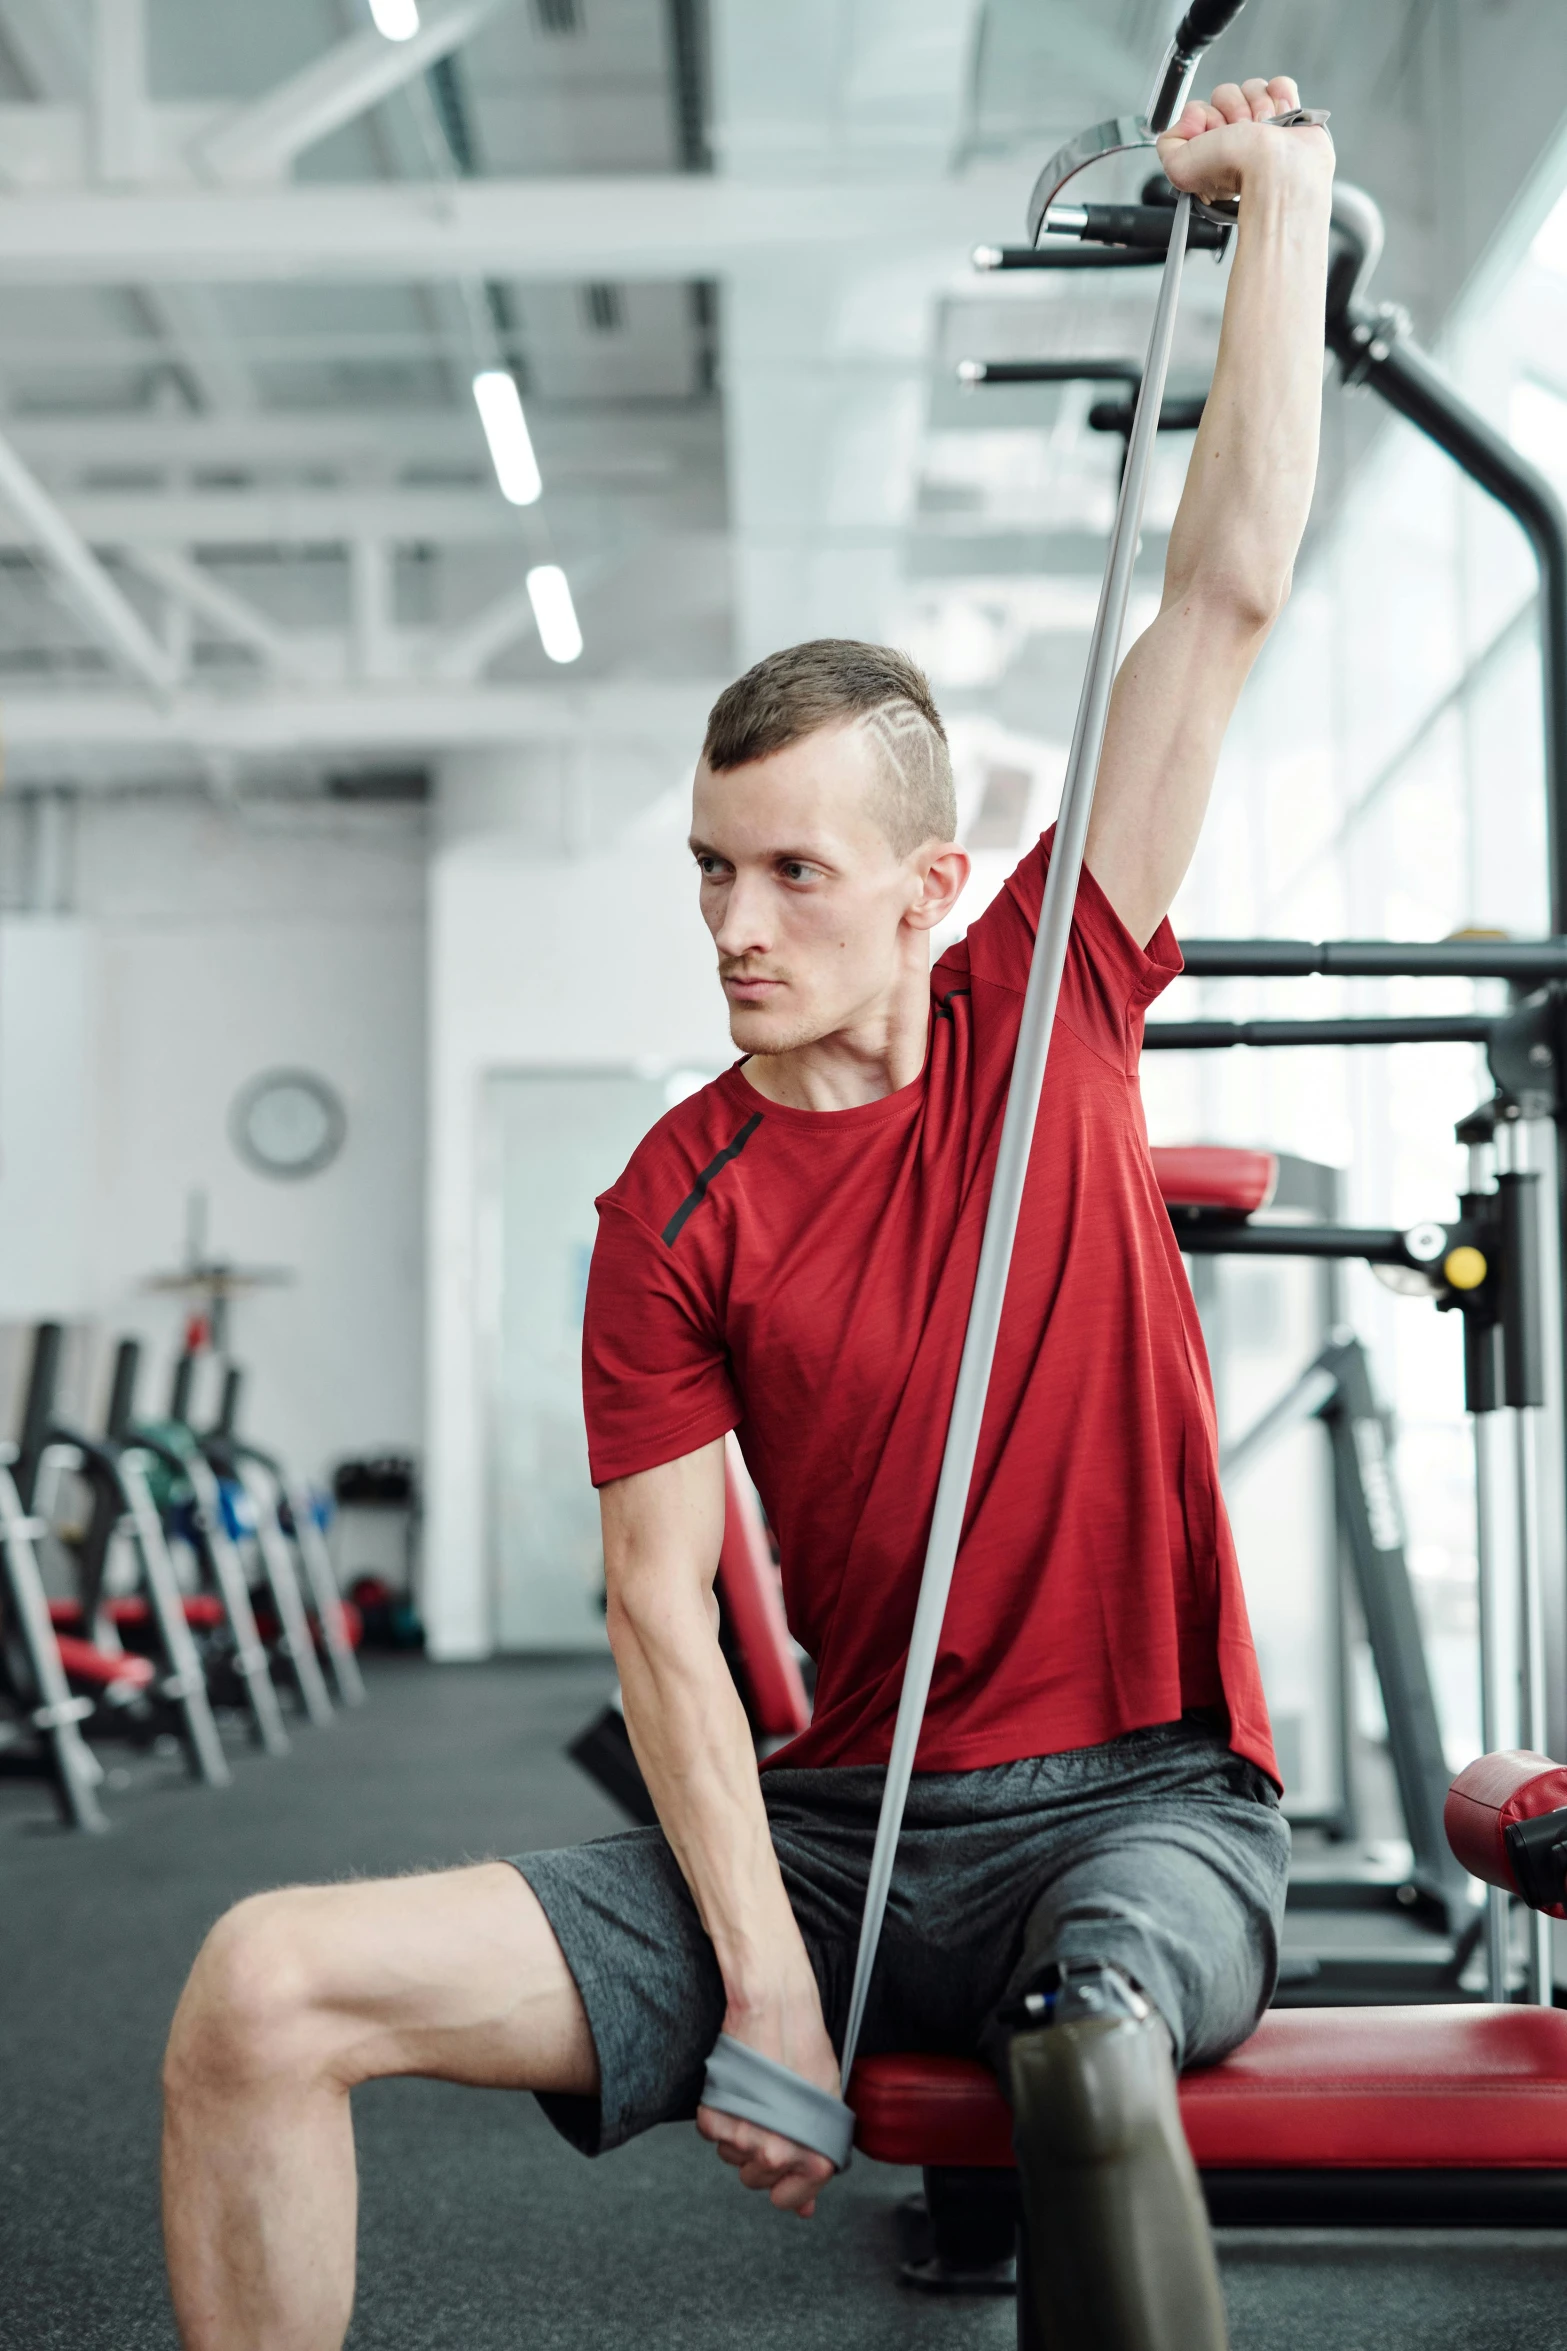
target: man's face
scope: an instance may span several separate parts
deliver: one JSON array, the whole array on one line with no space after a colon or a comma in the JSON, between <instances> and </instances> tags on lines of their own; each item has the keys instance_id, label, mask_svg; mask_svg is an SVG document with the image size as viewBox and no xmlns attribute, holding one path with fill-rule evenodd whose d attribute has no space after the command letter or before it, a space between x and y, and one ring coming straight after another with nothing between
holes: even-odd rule
<instances>
[{"instance_id":1,"label":"man's face","mask_svg":"<svg viewBox=\"0 0 1567 2351\"><path fill-rule=\"evenodd\" d=\"M691 846L701 874L701 909L715 942L734 1043L746 1054L780 1054L876 1018L912 956L926 957L925 932L938 913L923 917L926 860L920 851L900 860L872 810L878 778L875 747L860 731L843 727L813 734L761 760L716 775L700 764L695 777Z\"/></svg>"}]
</instances>

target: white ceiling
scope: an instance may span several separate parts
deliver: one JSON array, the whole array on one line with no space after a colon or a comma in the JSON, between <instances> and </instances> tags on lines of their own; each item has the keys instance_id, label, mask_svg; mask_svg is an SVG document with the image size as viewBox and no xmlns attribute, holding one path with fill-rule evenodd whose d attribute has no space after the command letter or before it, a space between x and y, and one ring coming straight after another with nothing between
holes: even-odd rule
<instances>
[{"instance_id":1,"label":"white ceiling","mask_svg":"<svg viewBox=\"0 0 1567 2351\"><path fill-rule=\"evenodd\" d=\"M1148 274L976 281L965 258L974 241L1017 233L1032 172L1062 136L1139 101L1173 11L1163 0L426 0L416 42L384 43L359 0L0 0L0 552L0 732L13 782L186 778L217 761L260 778L562 733L683 731L708 688L771 645L818 632L895 635L927 656L953 702L1048 736L1068 717L1116 463L1080 388L960 394L957 357L1141 351L1152 290ZM1553 130L1567 95L1567 51L1549 0L1254 0L1220 62L1291 67L1333 110L1343 163L1390 212L1383 287L1433 327ZM468 389L475 367L501 361L518 373L546 487L536 508L509 508L496 491ZM568 570L587 645L570 672L546 661L530 628L522 573L543 558ZM1199 389L1210 364L1223 275L1192 262L1176 371ZM1153 580L1184 450L1171 435L1144 554ZM1355 454L1354 431L1335 440L1331 490Z\"/></svg>"}]
</instances>

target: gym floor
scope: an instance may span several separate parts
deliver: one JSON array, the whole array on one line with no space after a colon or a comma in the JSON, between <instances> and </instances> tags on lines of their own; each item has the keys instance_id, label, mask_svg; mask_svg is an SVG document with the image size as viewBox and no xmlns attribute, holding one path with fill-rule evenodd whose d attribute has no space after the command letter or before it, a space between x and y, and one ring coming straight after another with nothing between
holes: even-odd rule
<instances>
[{"instance_id":1,"label":"gym floor","mask_svg":"<svg viewBox=\"0 0 1567 2351\"><path fill-rule=\"evenodd\" d=\"M319 1735L300 1731L292 1758L273 1764L239 1753L234 1789L209 1797L186 1786L178 1762L132 1759L104 1840L61 1834L40 1787L0 1781L0 2339L9 2351L168 2351L175 2339L161 2278L156 2177L158 2055L183 1976L206 1926L231 1899L270 1883L435 1866L603 1834L621 1823L560 1751L606 1690L602 1662L444 1667L388 1660L373 1675L370 1707ZM810 2225L785 2221L737 2187L688 2128L665 2129L595 2166L564 2149L528 2099L415 2082L373 2086L356 2100L362 2175L360 2294L351 2351L641 2351L826 2350L1009 2351L1014 2323L1010 2302L926 2299L897 2284L894 2210L918 2177L858 2161ZM1567 2234L1371 2234L1246 2232L1222 2240L1236 2351L1563 2351L1567 2344Z\"/></svg>"}]
</instances>

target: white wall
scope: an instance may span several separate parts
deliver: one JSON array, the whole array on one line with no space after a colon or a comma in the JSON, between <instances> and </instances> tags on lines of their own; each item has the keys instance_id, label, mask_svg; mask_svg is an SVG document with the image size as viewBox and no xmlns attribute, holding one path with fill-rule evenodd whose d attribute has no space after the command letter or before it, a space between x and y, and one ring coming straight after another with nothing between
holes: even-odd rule
<instances>
[{"instance_id":1,"label":"white wall","mask_svg":"<svg viewBox=\"0 0 1567 2351\"><path fill-rule=\"evenodd\" d=\"M91 1304L90 1224L93 1138L91 1080L95 994L94 941L86 925L68 916L0 916L0 1322L82 1314Z\"/></svg>"},{"instance_id":2,"label":"white wall","mask_svg":"<svg viewBox=\"0 0 1567 2351\"><path fill-rule=\"evenodd\" d=\"M189 1194L207 1194L209 1251L242 1263L287 1268L292 1282L238 1301L231 1326L235 1356L251 1373L244 1425L308 1469L369 1446L418 1447L422 1436L424 1060L423 830L419 813L276 805L242 812L196 803L83 801L78 815L76 914L68 923L16 916L5 920L0 1082L0 1318L91 1317L107 1337L134 1330L149 1344L142 1402L163 1402L184 1303L148 1292L147 1276L180 1263ZM336 1163L314 1178L282 1183L253 1174L235 1155L226 1123L235 1093L261 1069L286 1064L319 1071L347 1104L348 1138Z\"/></svg>"},{"instance_id":3,"label":"white wall","mask_svg":"<svg viewBox=\"0 0 1567 2351\"><path fill-rule=\"evenodd\" d=\"M552 808L556 778L519 755L515 761L454 765L443 790L443 831L430 879L430 1050L428 1508L424 1602L432 1649L445 1658L485 1655L492 1639L487 1570L480 1229L480 1116L484 1075L502 1068L621 1068L643 1061L719 1066L733 1057L710 944L697 910L685 837L689 817L679 784L611 851L572 858L541 844L539 799ZM695 746L654 756L646 774L688 775Z\"/></svg>"}]
</instances>

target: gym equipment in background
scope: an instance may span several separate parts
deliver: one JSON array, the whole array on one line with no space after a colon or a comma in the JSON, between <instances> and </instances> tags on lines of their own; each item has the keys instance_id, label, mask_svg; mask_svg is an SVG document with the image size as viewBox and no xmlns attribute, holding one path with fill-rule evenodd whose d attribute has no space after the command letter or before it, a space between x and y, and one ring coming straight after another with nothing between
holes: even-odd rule
<instances>
[{"instance_id":1,"label":"gym equipment in background","mask_svg":"<svg viewBox=\"0 0 1567 2351\"><path fill-rule=\"evenodd\" d=\"M1192 942L1187 968L1237 974L1320 968L1432 977L1508 977L1518 988L1545 979L1506 1014L1305 1021L1150 1023L1144 1045L1190 1049L1423 1043L1461 1038L1485 1044L1495 1093L1456 1126L1469 1155L1469 1180L1455 1219L1393 1230L1194 1219L1180 1229L1181 1246L1192 1253L1362 1258L1397 1286L1464 1317L1465 1403L1474 1427L1478 1547L1482 1744L1494 1744L1502 1718L1496 1558L1503 1549L1490 1422L1503 1413L1511 1422L1520 1578L1522 1737L1537 1745L1546 1735L1541 1529L1549 1471L1540 1456L1546 1398L1545 1293L1562 1279L1543 1208L1541 1171L1523 1161L1550 1159L1550 1116L1560 1105L1560 975L1567 971L1567 943L1464 941L1405 946L1372 942L1317 948L1265 942ZM1418 1873L1431 1878L1444 1766L1436 1726L1414 1672L1413 1614L1395 1588L1402 1579L1378 1571L1361 1583L1362 1606L1382 1612L1385 1691L1405 1685L1388 1727ZM1492 1893L1485 1923L1488 1992L1494 2000L1507 1996L1506 1900ZM1351 1535L1357 1558L1402 1549L1397 1528L1368 1489L1366 1513ZM1254 1430L1250 1444L1298 1413L1327 1407L1311 1400L1329 1368L1322 1362ZM1531 1999L1551 1998L1551 1960L1544 1927L1530 1922L1527 1973ZM1373 1421L1352 1408L1348 1426L1369 1433Z\"/></svg>"},{"instance_id":2,"label":"gym equipment in background","mask_svg":"<svg viewBox=\"0 0 1567 2351\"><path fill-rule=\"evenodd\" d=\"M416 1462L409 1454L392 1453L338 1460L332 1472L331 1493L337 1524L341 1578L362 1621L364 1646L404 1652L423 1648L425 1635L416 1600L421 1498ZM400 1576L395 1582L377 1568L349 1563L358 1533L355 1513L401 1522Z\"/></svg>"},{"instance_id":3,"label":"gym equipment in background","mask_svg":"<svg viewBox=\"0 0 1567 2351\"><path fill-rule=\"evenodd\" d=\"M725 1439L725 1521L716 1578L720 1615L720 1643L742 1701L759 1755L764 1755L807 1727L810 1703L797 1651L788 1633L780 1582L759 1500L746 1471L733 1433ZM565 1752L639 1825L652 1825L658 1817L633 1751L617 1694L574 1738Z\"/></svg>"},{"instance_id":4,"label":"gym equipment in background","mask_svg":"<svg viewBox=\"0 0 1567 2351\"><path fill-rule=\"evenodd\" d=\"M200 1320L208 1344L217 1355L226 1359L229 1349L229 1321L233 1301L258 1290L290 1285L296 1277L287 1268L262 1266L246 1267L208 1252L208 1195L197 1189L187 1196L184 1264L177 1268L147 1276L142 1286L148 1291L188 1298L192 1320Z\"/></svg>"},{"instance_id":5,"label":"gym equipment in background","mask_svg":"<svg viewBox=\"0 0 1567 2351\"><path fill-rule=\"evenodd\" d=\"M212 1436L223 1443L256 1510L264 1542L288 1542L302 1571L313 1609L313 1625L333 1676L339 1700L348 1707L363 1704L366 1695L342 1598L311 1494L302 1482L292 1478L277 1457L239 1437L236 1426L244 1379L242 1370L232 1362L225 1366L220 1415Z\"/></svg>"},{"instance_id":6,"label":"gym equipment in background","mask_svg":"<svg viewBox=\"0 0 1567 2351\"><path fill-rule=\"evenodd\" d=\"M10 1701L10 1719L0 1723L0 1772L22 1771L51 1779L64 1825L99 1834L109 1826L98 1798L105 1772L82 1735L82 1724L95 1713L94 1698L72 1688L50 1612L34 1546L47 1526L23 1508L12 1473L17 1448L8 1443L0 1448L0 1694ZM134 1665L143 1687L152 1672L146 1661L101 1659L101 1669L109 1678Z\"/></svg>"},{"instance_id":7,"label":"gym equipment in background","mask_svg":"<svg viewBox=\"0 0 1567 2351\"><path fill-rule=\"evenodd\" d=\"M96 1652L112 1656L123 1649L106 1586L111 1548L119 1537L127 1540L135 1562L137 1589L126 1596L144 1618L160 1671L148 1673L143 1692L146 1703L176 1727L192 1774L212 1786L226 1786L231 1779L162 1525L149 1490L144 1463L133 1446L99 1442L58 1418L56 1402L63 1336L60 1324L48 1322L36 1326L14 1481L23 1510L37 1509L45 1468L66 1469L82 1481L90 1500L87 1522L67 1545L79 1586L79 1602L56 1615L56 1623L71 1636L85 1636Z\"/></svg>"},{"instance_id":8,"label":"gym equipment in background","mask_svg":"<svg viewBox=\"0 0 1567 2351\"><path fill-rule=\"evenodd\" d=\"M1533 1911L1567 1920L1567 1771L1538 1752L1516 1750L1482 1755L1452 1781L1445 1808L1446 1830L1456 1856L1470 1873L1489 1886L1524 1901Z\"/></svg>"},{"instance_id":9,"label":"gym equipment in background","mask_svg":"<svg viewBox=\"0 0 1567 2351\"><path fill-rule=\"evenodd\" d=\"M272 1648L286 1666L307 1719L317 1727L327 1727L334 1715L304 1606L291 1547L278 1522L273 1497L259 1478L251 1483L233 1440L220 1429L203 1433L191 1425L194 1382L206 1335L198 1319L194 1317L185 1348L175 1364L168 1421L186 1430L214 1480L214 1498L220 1520L231 1542L242 1550L248 1543L255 1552L276 1630Z\"/></svg>"},{"instance_id":10,"label":"gym equipment in background","mask_svg":"<svg viewBox=\"0 0 1567 2351\"><path fill-rule=\"evenodd\" d=\"M229 1531L218 1483L192 1431L179 1418L143 1423L134 1416L134 1399L141 1352L139 1341L124 1338L117 1350L108 1426L112 1439L130 1442L156 1464L162 1507L195 1555L203 1590L192 1598L189 1613L196 1613L196 1601L205 1601L208 1669L220 1691L232 1680L233 1694L249 1713L255 1740L269 1755L287 1754L290 1744L266 1649L258 1628L243 1560ZM217 1641L210 1613L213 1600L220 1608L225 1637Z\"/></svg>"},{"instance_id":11,"label":"gym equipment in background","mask_svg":"<svg viewBox=\"0 0 1567 2351\"><path fill-rule=\"evenodd\" d=\"M1413 340L1407 315L1395 303L1371 304L1367 291L1385 241L1380 211L1368 193L1341 181L1336 186L1324 334L1347 389L1364 386L1434 443L1474 482L1516 519L1538 566L1544 784L1551 934L1545 941L1496 941L1482 962L1480 941L1424 943L1195 940L1184 943L1186 971L1193 976L1279 976L1330 973L1342 976L1495 976L1509 979L1522 1002L1506 1015L1461 1014L1310 1022L1150 1023L1146 1044L1359 1044L1468 1039L1487 1044L1508 1117L1536 1127L1531 1162L1549 1176L1556 1198L1552 1259L1567 1256L1567 1092L1561 1084L1560 983L1567 974L1567 596L1567 511L1551 482L1472 407ZM1048 268L1145 261L1160 243L1159 206L1048 208L1043 225L1049 241L1037 247L980 247L974 257L978 268ZM1079 377L1102 363L1075 361L960 362L959 380L970 385L1059 381L1064 370ZM1538 1427L1560 1491L1567 1443L1566 1382ZM1567 1285L1553 1281L1553 1355L1565 1351ZM1130 216L1118 231L1110 216L1120 209ZM1136 124L1100 126L1135 133ZM1127 363L1103 362L1107 375Z\"/></svg>"}]
</instances>

